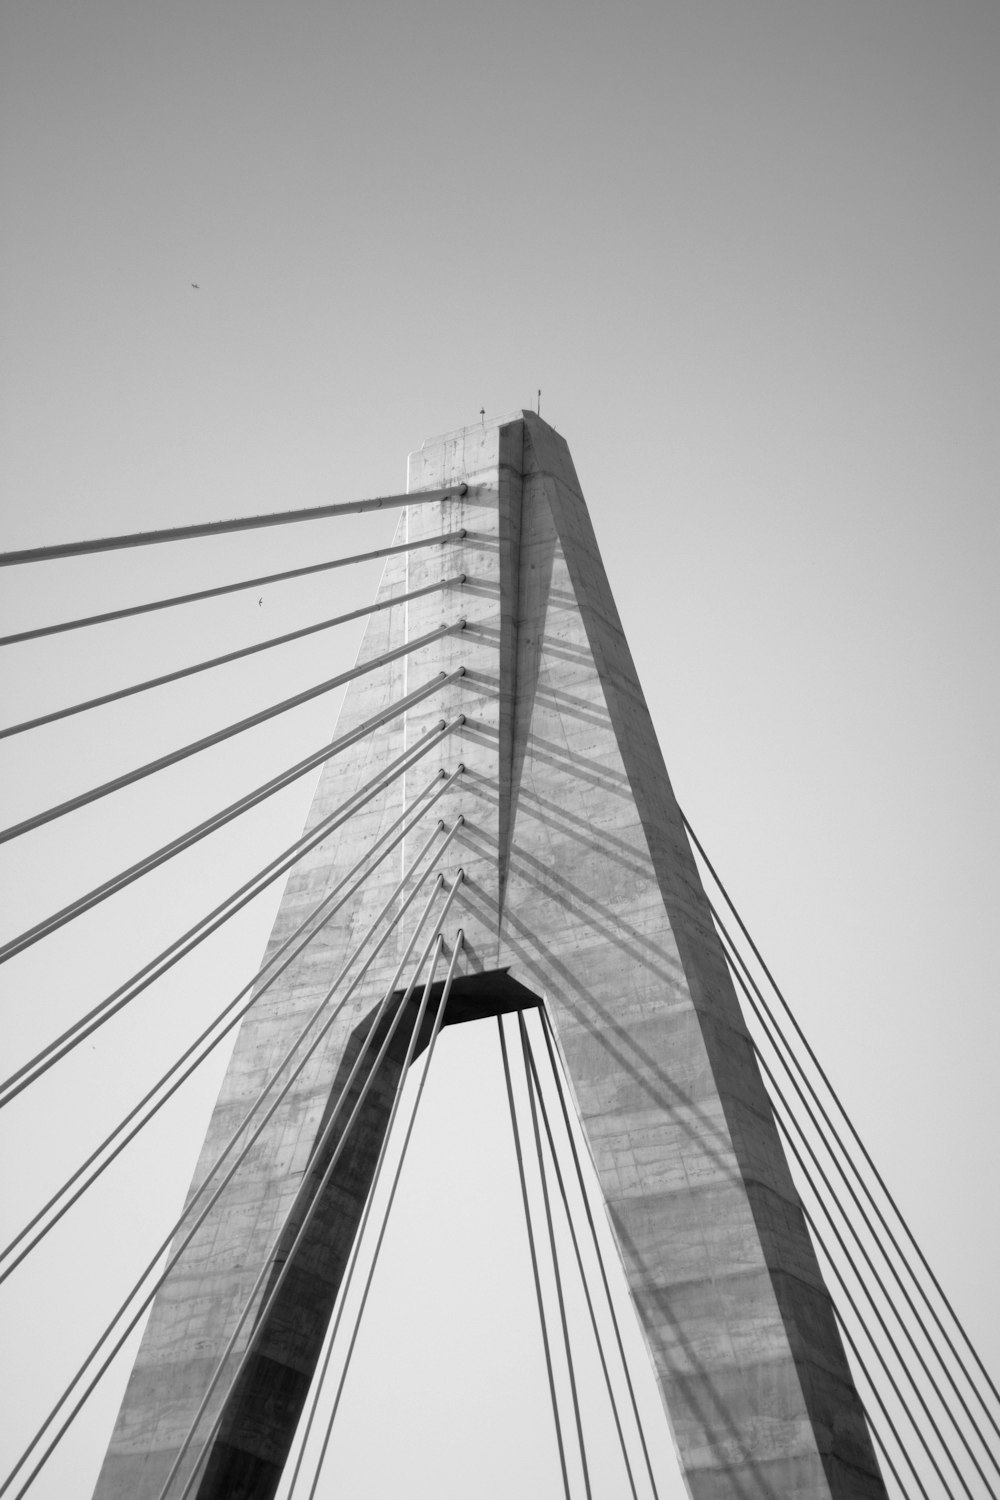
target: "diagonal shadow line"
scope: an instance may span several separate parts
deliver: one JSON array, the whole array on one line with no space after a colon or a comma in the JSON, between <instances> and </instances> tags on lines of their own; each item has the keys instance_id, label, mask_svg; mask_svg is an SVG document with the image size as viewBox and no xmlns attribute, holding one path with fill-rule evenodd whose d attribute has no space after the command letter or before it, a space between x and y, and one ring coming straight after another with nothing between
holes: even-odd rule
<instances>
[{"instance_id":1,"label":"diagonal shadow line","mask_svg":"<svg viewBox=\"0 0 1000 1500\"><path fill-rule=\"evenodd\" d=\"M495 674L487 673L475 667L466 665L463 676L459 681L473 686L480 690L484 696L488 696L495 700L500 697L500 684L499 679Z\"/></svg>"},{"instance_id":2,"label":"diagonal shadow line","mask_svg":"<svg viewBox=\"0 0 1000 1500\"><path fill-rule=\"evenodd\" d=\"M472 530L466 530L463 543L466 550L498 553L500 549L500 543L498 537L492 533L483 533Z\"/></svg>"},{"instance_id":3,"label":"diagonal shadow line","mask_svg":"<svg viewBox=\"0 0 1000 1500\"><path fill-rule=\"evenodd\" d=\"M631 784L623 773L605 767L599 762L553 745L553 754L537 756L558 769L564 770L619 796L628 797L631 791ZM465 709L466 720L463 730L467 731L470 725L478 728L484 745L496 752L501 733L496 723L478 720L473 717L474 709ZM467 668L461 680L464 685L496 689L496 680ZM494 700L500 695L494 690L489 696ZM539 737L532 735L530 739L536 742ZM496 780L495 776L490 778L494 785ZM615 778L609 785L608 778Z\"/></svg>"},{"instance_id":4,"label":"diagonal shadow line","mask_svg":"<svg viewBox=\"0 0 1000 1500\"><path fill-rule=\"evenodd\" d=\"M540 701L548 704L553 711L608 730L612 733L612 727L603 698L599 704L593 701L542 682L536 687L536 698Z\"/></svg>"},{"instance_id":5,"label":"diagonal shadow line","mask_svg":"<svg viewBox=\"0 0 1000 1500\"><path fill-rule=\"evenodd\" d=\"M666 984L676 985L678 976L684 977L683 965L678 955L674 972L659 966L665 962L669 963L669 955L649 937L604 907L599 902L548 867L535 856L526 855L515 847L515 859L535 865L541 874L542 880L532 880L531 873L519 871L530 883L545 889L546 895L573 916L581 920L600 937L650 971ZM467 819L461 837L480 854L490 858L495 857L496 841L485 829L479 829ZM559 889L546 889L545 882L563 886L570 894L566 895ZM631 938L632 942L622 941L623 930ZM589 908L589 914L580 912L581 905ZM478 847L473 843L478 835Z\"/></svg>"},{"instance_id":6,"label":"diagonal shadow line","mask_svg":"<svg viewBox=\"0 0 1000 1500\"><path fill-rule=\"evenodd\" d=\"M565 703L550 702L545 704L545 699L552 696L540 688L536 695L538 701L551 712L557 712L561 719L571 718L596 729L611 731L611 727L609 719L598 711L587 712L582 709L573 707Z\"/></svg>"},{"instance_id":7,"label":"diagonal shadow line","mask_svg":"<svg viewBox=\"0 0 1000 1500\"><path fill-rule=\"evenodd\" d=\"M500 590L497 584L487 579L483 579L471 574L465 574L461 587L463 594L470 594L479 598L489 598L499 603L500 597Z\"/></svg>"},{"instance_id":8,"label":"diagonal shadow line","mask_svg":"<svg viewBox=\"0 0 1000 1500\"><path fill-rule=\"evenodd\" d=\"M550 634L542 634L539 638L542 656L550 655L590 668L592 672L596 670L594 656L588 646L578 646ZM500 637L500 629L483 620L468 620L463 634L480 636L486 642L492 641L499 649Z\"/></svg>"},{"instance_id":9,"label":"diagonal shadow line","mask_svg":"<svg viewBox=\"0 0 1000 1500\"><path fill-rule=\"evenodd\" d=\"M495 725L478 721L467 714L465 722L461 727L462 741L475 744L494 754L497 748L498 731ZM467 767L466 775L470 774Z\"/></svg>"},{"instance_id":10,"label":"diagonal shadow line","mask_svg":"<svg viewBox=\"0 0 1000 1500\"><path fill-rule=\"evenodd\" d=\"M631 784L625 771L617 771L589 757L583 756L566 747L533 732L527 736L533 755L549 764L561 766L573 773L592 779L599 776L601 785L622 795L631 796ZM610 721L604 722L610 736L614 731Z\"/></svg>"},{"instance_id":11,"label":"diagonal shadow line","mask_svg":"<svg viewBox=\"0 0 1000 1500\"><path fill-rule=\"evenodd\" d=\"M573 755L556 747L553 753L537 747L537 737L532 735L528 738L533 742L531 749L532 758L596 787L612 795L628 800L632 799L631 785L626 781L624 785L617 781L618 773L612 772L587 758Z\"/></svg>"},{"instance_id":12,"label":"diagonal shadow line","mask_svg":"<svg viewBox=\"0 0 1000 1500\"><path fill-rule=\"evenodd\" d=\"M578 1009L573 1010L574 1019L598 1041L624 1072L640 1086L657 1108L669 1114L674 1122L701 1148L717 1167L723 1180L733 1183L742 1181L729 1134L663 1071L662 1065L638 1044L617 1018L585 989L565 963L548 953L546 957L547 967L558 974L565 988L594 1014L593 1020ZM529 972L538 965L537 954L529 944L535 940L530 927L507 913L504 920L508 928L514 927L529 941L521 943L507 931L504 941L522 960ZM639 1071L635 1058L640 1059L646 1071ZM652 1078L663 1092L657 1093L652 1084ZM694 1121L701 1127L701 1133L694 1131ZM676 1114L682 1108L690 1118ZM611 1037L617 1038L619 1045L612 1044ZM550 997L546 997L555 1016Z\"/></svg>"},{"instance_id":13,"label":"diagonal shadow line","mask_svg":"<svg viewBox=\"0 0 1000 1500\"><path fill-rule=\"evenodd\" d=\"M663 981L676 983L678 975L684 976L683 966L678 954L673 971L660 966L670 962L670 957L655 941L601 904L598 900L546 865L536 856L525 853L515 846L514 859L525 879L545 890L546 895L576 917L581 919L600 936L641 963ZM532 874L522 866L532 866L538 877L532 881ZM631 941L623 941L620 933L625 933ZM664 920L670 928L664 912Z\"/></svg>"},{"instance_id":14,"label":"diagonal shadow line","mask_svg":"<svg viewBox=\"0 0 1000 1500\"><path fill-rule=\"evenodd\" d=\"M566 836L573 838L599 854L603 858L613 860L632 874L655 881L654 867L648 858L643 862L642 854L635 846L605 831L595 836L593 824L569 812L539 795L533 789L521 787L520 800L535 805L544 811L538 812L528 811L526 816L551 821L562 818L568 826L558 830ZM497 805L492 782L485 778L476 779L471 773L467 773L470 791L493 806Z\"/></svg>"},{"instance_id":15,"label":"diagonal shadow line","mask_svg":"<svg viewBox=\"0 0 1000 1500\"><path fill-rule=\"evenodd\" d=\"M582 921L597 935L650 971L665 984L676 986L679 976L683 979L686 975L679 954L673 971L661 965L670 963L670 956L651 938L600 904L597 900L546 865L535 856L527 855L515 847L513 868L519 860L536 867L542 878L535 881L529 871L519 871L527 881L545 890L546 895L574 917ZM472 845L478 836L476 852L488 858L495 857L496 844L494 838L484 829L479 829L467 819L463 831L466 842ZM570 894L566 894L551 886L562 886ZM623 941L622 932L627 933L631 941ZM598 844L590 845L600 853Z\"/></svg>"},{"instance_id":16,"label":"diagonal shadow line","mask_svg":"<svg viewBox=\"0 0 1000 1500\"><path fill-rule=\"evenodd\" d=\"M484 619L475 618L467 620L461 635L467 638L475 637L480 643L494 646L499 651L501 644L501 629L499 625L495 625L491 622L499 616L494 615Z\"/></svg>"},{"instance_id":17,"label":"diagonal shadow line","mask_svg":"<svg viewBox=\"0 0 1000 1500\"><path fill-rule=\"evenodd\" d=\"M603 828L596 832L593 823L544 796L532 787L522 787L522 799L541 809L527 814L540 822L557 817L570 825L560 831L587 844L597 837L597 842L592 847L628 866L634 873L655 878L651 871L656 869L641 831L642 844L635 844ZM499 803L494 779L466 765L466 779L476 795L494 807ZM485 723L480 736L480 744L486 744L486 736L493 733L492 727Z\"/></svg>"},{"instance_id":18,"label":"diagonal shadow line","mask_svg":"<svg viewBox=\"0 0 1000 1500\"><path fill-rule=\"evenodd\" d=\"M694 1350L672 1310L667 1292L654 1290L647 1294L671 1329L677 1344L696 1373L696 1378L705 1395L699 1400L691 1378L683 1374L671 1372L672 1379L683 1389L685 1400L694 1412L710 1443L714 1443L723 1434L741 1455L743 1464L752 1477L747 1483L727 1466L724 1477L732 1495L743 1500L783 1500L767 1481L739 1429L736 1425L721 1393L715 1388L710 1371ZM649 1287L654 1285L652 1266L644 1258L609 1201L607 1205L615 1235ZM685 1466L685 1475L700 1473Z\"/></svg>"},{"instance_id":19,"label":"diagonal shadow line","mask_svg":"<svg viewBox=\"0 0 1000 1500\"><path fill-rule=\"evenodd\" d=\"M541 633L538 638L541 657L552 655L587 667L599 674L595 656L588 644L576 644L562 637L547 633ZM493 616L482 619L470 619L465 626L465 634L475 634L487 641L492 641L499 645L500 627L492 624Z\"/></svg>"},{"instance_id":20,"label":"diagonal shadow line","mask_svg":"<svg viewBox=\"0 0 1000 1500\"><path fill-rule=\"evenodd\" d=\"M646 875L655 880L652 861L644 847L640 850L633 844L605 830L595 840L593 824L540 794L532 788L526 788L522 790L522 799L540 810L536 813L528 814L539 818L557 818L567 825L562 831L567 835L595 849L604 857L611 858L637 875Z\"/></svg>"},{"instance_id":21,"label":"diagonal shadow line","mask_svg":"<svg viewBox=\"0 0 1000 1500\"><path fill-rule=\"evenodd\" d=\"M541 649L543 657L549 655L589 667L593 672L597 670L593 653L588 645L577 645L560 637L544 632L540 638Z\"/></svg>"}]
</instances>

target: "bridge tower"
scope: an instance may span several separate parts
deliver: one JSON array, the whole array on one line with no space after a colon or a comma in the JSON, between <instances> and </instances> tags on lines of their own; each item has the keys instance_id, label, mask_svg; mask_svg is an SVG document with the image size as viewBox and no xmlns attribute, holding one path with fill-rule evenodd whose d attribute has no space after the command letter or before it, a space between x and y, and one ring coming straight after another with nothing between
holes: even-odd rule
<instances>
[{"instance_id":1,"label":"bridge tower","mask_svg":"<svg viewBox=\"0 0 1000 1500\"><path fill-rule=\"evenodd\" d=\"M389 558L377 602L427 591L371 616L358 660L386 659L349 687L336 731L354 742L325 765L308 823L317 828L342 804L356 805L354 816L292 871L267 951L274 954L313 905L412 810L414 825L244 1019L192 1186L193 1193L360 938L385 908L398 913L400 880L411 869L442 875L444 957L455 975L445 1024L544 1003L594 1163L691 1496L698 1500L872 1500L886 1495L826 1291L565 441L533 413L521 412L429 441L410 458L409 491L450 489L446 498L402 510L396 542L452 537ZM395 925L156 1298L96 1491L96 1500L155 1500L175 1464L177 1495L194 1470L197 1500L273 1496L319 1354L402 1070L420 993L399 977L411 928ZM330 1108L346 1079L361 1108L330 1173L343 1122L331 1130ZM211 1389L197 1436L176 1463L191 1422ZM253 1334L252 1350L236 1380L231 1375ZM430 994L425 1030L443 987Z\"/></svg>"}]
</instances>

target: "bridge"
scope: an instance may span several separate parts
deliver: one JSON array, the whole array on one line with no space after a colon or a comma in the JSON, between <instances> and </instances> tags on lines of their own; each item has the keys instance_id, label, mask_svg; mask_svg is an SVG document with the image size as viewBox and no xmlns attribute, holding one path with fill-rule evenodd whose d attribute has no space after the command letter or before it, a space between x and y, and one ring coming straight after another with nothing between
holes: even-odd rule
<instances>
[{"instance_id":1,"label":"bridge","mask_svg":"<svg viewBox=\"0 0 1000 1500\"><path fill-rule=\"evenodd\" d=\"M260 977L216 1013L191 1008L206 1036L136 1111L12 1238L1 1270L11 1286L101 1177L180 1076L242 1026L189 1202L78 1379L25 1442L6 1486L18 1495L40 1482L68 1418L115 1345L154 1308L96 1493L163 1495L322 1492L327 1441L312 1438L339 1410L361 1311L347 1297L376 1267L396 1156L406 1144L443 1025L491 1022L509 1111L518 1192L556 1483L568 1494L662 1492L661 1451L674 1445L691 1495L995 1494L997 1393L692 827L673 799L565 444L539 418L519 414L429 443L413 457L408 494L326 507L331 521L398 508L396 540L308 566L318 573L382 550L386 569L375 599L295 633L304 641L363 611L370 619L358 663L11 824L4 841L56 836L62 817L97 817L107 800L342 688L348 689L334 737L254 790L200 809L188 828L12 936L2 954L12 963L192 849L205 860L213 836L294 782L324 767L305 834L150 959L15 1067L0 1099L12 1111L32 1088L57 1088L61 1069L152 988L258 891L289 877ZM580 1350L596 1352L620 1463L613 1491L596 1483ZM102 542L136 549L218 539L317 516L292 513ZM163 690L278 646L255 629L256 640L123 688L128 696ZM666 1416L657 1427L629 1366L629 1299L635 1307ZM7 565L33 568L98 549L72 544L5 556ZM106 705L83 699L6 729L9 738ZM262 601L279 579L258 572L242 592ZM311 1255L312 1292L288 1292ZM159 599L135 606L135 617L185 605Z\"/></svg>"}]
</instances>

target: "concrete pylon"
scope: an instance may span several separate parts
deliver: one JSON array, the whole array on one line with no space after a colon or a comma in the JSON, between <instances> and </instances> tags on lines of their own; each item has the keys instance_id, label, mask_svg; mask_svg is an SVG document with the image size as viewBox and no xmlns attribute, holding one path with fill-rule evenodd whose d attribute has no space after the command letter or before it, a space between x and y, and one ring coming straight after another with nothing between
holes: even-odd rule
<instances>
[{"instance_id":1,"label":"concrete pylon","mask_svg":"<svg viewBox=\"0 0 1000 1500\"><path fill-rule=\"evenodd\" d=\"M309 819L313 826L440 724L464 714L460 725L292 873L269 945L271 953L421 792L437 769L465 771L244 1020L196 1174L193 1191L439 818L458 834L429 864L447 880L465 870L444 934L464 933L452 1021L544 1002L594 1161L691 1496L704 1500L884 1500L885 1492L829 1301L564 440L533 413L522 412L430 441L410 458L410 490L467 484L467 495L402 512L398 541L464 530L464 539L392 557L379 587L383 599L464 574L464 580L372 617L358 659L366 660L462 616L467 624L351 685L336 733L361 725L393 700L462 665L466 673L326 765ZM291 1205L313 1199L331 1148L315 1153L329 1106L357 1057L413 926L399 924L157 1298L98 1484L96 1500L155 1500ZM171 1493L198 1465L198 1500L273 1496L319 1353L377 1155L412 1022L412 1000L241 1378L221 1380ZM272 1283L292 1241L289 1229L273 1261ZM249 1318L230 1362L248 1344Z\"/></svg>"}]
</instances>

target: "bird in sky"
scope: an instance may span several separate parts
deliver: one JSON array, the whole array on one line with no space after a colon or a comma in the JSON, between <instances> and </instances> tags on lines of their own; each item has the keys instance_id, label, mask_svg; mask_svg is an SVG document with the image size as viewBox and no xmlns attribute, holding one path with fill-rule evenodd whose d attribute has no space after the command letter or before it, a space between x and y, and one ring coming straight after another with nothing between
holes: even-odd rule
<instances>
[{"instance_id":1,"label":"bird in sky","mask_svg":"<svg viewBox=\"0 0 1000 1500\"><path fill-rule=\"evenodd\" d=\"M191 282L190 284L192 288L197 290L201 288L200 287L199 284Z\"/></svg>"}]
</instances>

